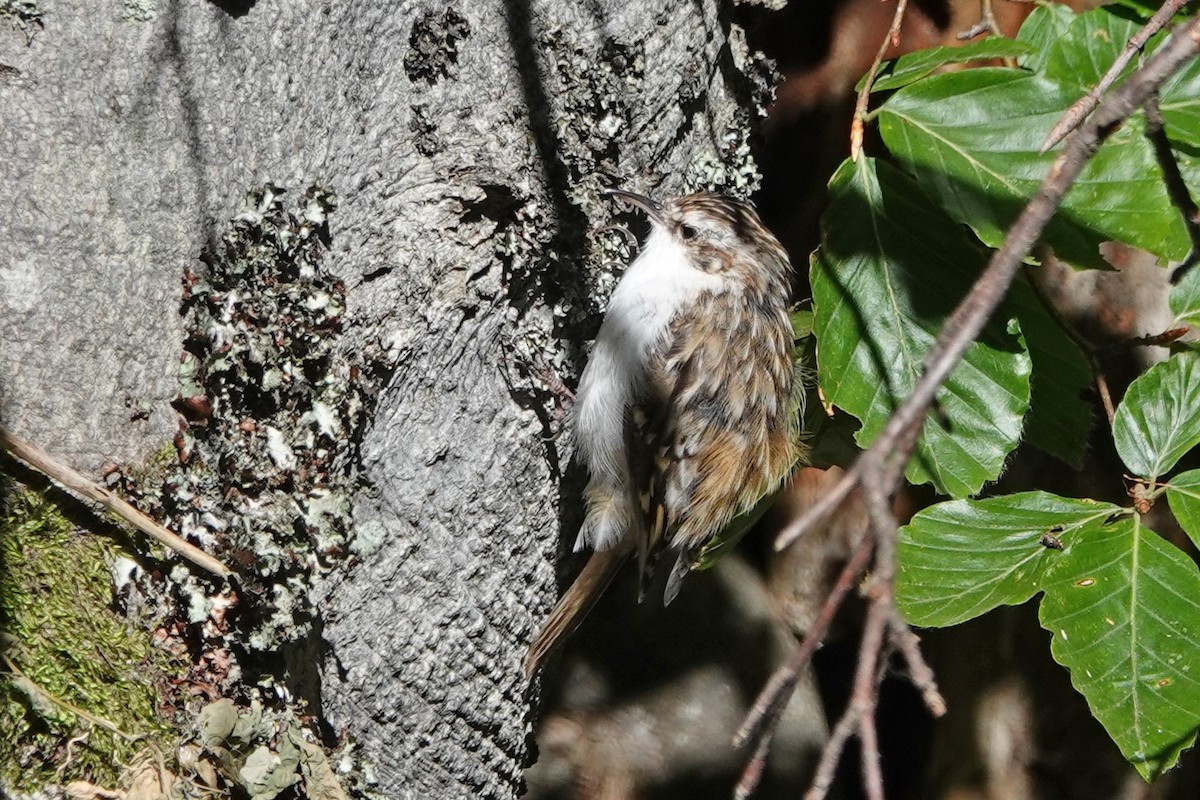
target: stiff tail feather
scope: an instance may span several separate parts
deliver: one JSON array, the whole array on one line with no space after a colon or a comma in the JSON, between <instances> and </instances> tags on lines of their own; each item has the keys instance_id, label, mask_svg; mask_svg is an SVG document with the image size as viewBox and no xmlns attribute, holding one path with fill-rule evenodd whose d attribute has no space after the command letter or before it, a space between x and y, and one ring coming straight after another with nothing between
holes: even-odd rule
<instances>
[{"instance_id":1,"label":"stiff tail feather","mask_svg":"<svg viewBox=\"0 0 1200 800\"><path fill-rule=\"evenodd\" d=\"M526 677L531 679L541 668L547 659L578 626L597 601L629 554L629 547L619 547L594 553L579 575L563 595L546 620L531 644L524 666Z\"/></svg>"}]
</instances>

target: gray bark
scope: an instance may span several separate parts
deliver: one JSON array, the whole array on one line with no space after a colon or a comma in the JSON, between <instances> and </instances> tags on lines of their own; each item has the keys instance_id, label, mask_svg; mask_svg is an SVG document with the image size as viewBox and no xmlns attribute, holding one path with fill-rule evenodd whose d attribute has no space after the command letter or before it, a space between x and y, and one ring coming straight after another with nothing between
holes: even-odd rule
<instances>
[{"instance_id":1,"label":"gray bark","mask_svg":"<svg viewBox=\"0 0 1200 800\"><path fill-rule=\"evenodd\" d=\"M328 264L346 283L352 321L344 347L385 351L395 368L361 448L368 487L355 500L358 556L317 592L327 655L313 699L334 730L355 736L390 797L512 797L528 758L529 702L519 665L530 634L554 596L560 496L556 446L544 441L548 395L514 365L513 341L567 375L574 373L610 282L600 239L586 233L587 222L606 216L596 190L611 184L666 195L700 184L744 189L756 180L745 142L753 107L737 32L716 2L545 0L541 2L363 2L222 4L160 0L156 3L44 3L45 28L31 40L0 22L0 104L0 197L0 375L5 423L81 469L141 459L170 440L178 422L168 403L178 392L180 274L239 209L244 192L269 181L291 189L328 182L339 195Z\"/></svg>"}]
</instances>

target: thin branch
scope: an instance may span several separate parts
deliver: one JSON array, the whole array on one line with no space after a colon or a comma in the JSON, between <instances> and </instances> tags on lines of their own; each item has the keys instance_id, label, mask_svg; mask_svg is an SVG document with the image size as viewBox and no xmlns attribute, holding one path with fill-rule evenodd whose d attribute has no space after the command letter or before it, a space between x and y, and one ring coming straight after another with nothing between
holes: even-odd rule
<instances>
[{"instance_id":1,"label":"thin branch","mask_svg":"<svg viewBox=\"0 0 1200 800\"><path fill-rule=\"evenodd\" d=\"M874 60L864 79L863 85L857 97L853 119L851 124L850 145L850 159L857 161L862 151L865 122L870 93L888 48L898 44L902 19L907 6L907 0L899 0L887 35L881 43Z\"/></svg>"},{"instance_id":2,"label":"thin branch","mask_svg":"<svg viewBox=\"0 0 1200 800\"><path fill-rule=\"evenodd\" d=\"M823 748L810 788L804 796L804 800L823 800L831 787L837 765L850 735L861 730L861 713L868 707L873 716L878 687L882 680L888 659L869 659L874 674L871 680L871 672L864 669L863 655L868 652L868 636L872 622L870 611L864 629L864 637L860 647L860 658L851 699ZM876 647L883 642L881 637L876 643ZM872 605L872 612L877 607Z\"/></svg>"},{"instance_id":3,"label":"thin branch","mask_svg":"<svg viewBox=\"0 0 1200 800\"><path fill-rule=\"evenodd\" d=\"M871 536L864 536L847 562L806 635L787 662L774 673L760 692L746 718L734 737L734 747L740 747L749 741L757 741L754 752L743 771L734 793L736 800L743 800L753 792L761 777L767 753L780 719L802 671L818 648L846 597L866 568L875 546Z\"/></svg>"},{"instance_id":4,"label":"thin branch","mask_svg":"<svg viewBox=\"0 0 1200 800\"><path fill-rule=\"evenodd\" d=\"M776 538L775 548L777 552L785 549L818 521L824 518L844 501L860 481L858 462L846 469L841 479L816 502L781 530Z\"/></svg>"},{"instance_id":5,"label":"thin branch","mask_svg":"<svg viewBox=\"0 0 1200 800\"><path fill-rule=\"evenodd\" d=\"M1146 134L1153 147L1156 159L1162 171L1169 198L1181 215L1191 243L1191 250L1172 276L1172 281L1176 281L1200 259L1200 211L1194 201L1183 177L1166 133L1164 120L1159 105L1157 91L1144 102L1147 125Z\"/></svg>"},{"instance_id":6,"label":"thin branch","mask_svg":"<svg viewBox=\"0 0 1200 800\"><path fill-rule=\"evenodd\" d=\"M918 638L900 616L898 611L894 610L889 623L889 631L893 648L899 652L908 664L909 679L922 695L922 699L932 715L936 718L943 716L947 710L946 703L937 686L933 671L928 665L920 650Z\"/></svg>"},{"instance_id":7,"label":"thin branch","mask_svg":"<svg viewBox=\"0 0 1200 800\"><path fill-rule=\"evenodd\" d=\"M894 598L895 550L897 525L890 506L890 492L883 488L899 478L898 474L888 481L872 481L864 487L864 499L872 534L876 542L875 569L869 594L870 604L859 649L856 677L851 703L857 714L864 786L869 800L884 800L884 794L875 718L880 680L888 660L889 650L885 637L894 613ZM895 470L894 464L886 464L884 471Z\"/></svg>"},{"instance_id":8,"label":"thin branch","mask_svg":"<svg viewBox=\"0 0 1200 800\"><path fill-rule=\"evenodd\" d=\"M735 736L734 747L741 747L747 742L761 736L766 728L764 722L777 714L782 708L797 680L801 670L805 667L819 646L846 597L866 568L874 543L870 536L864 536L847 562L803 640L786 663L774 673L758 696L746 719Z\"/></svg>"},{"instance_id":9,"label":"thin branch","mask_svg":"<svg viewBox=\"0 0 1200 800\"><path fill-rule=\"evenodd\" d=\"M0 657L8 671L20 681L20 685L27 691L35 692L40 698L73 714L92 724L128 741L134 741L145 738L145 734L132 734L124 732L112 721L94 714L69 702L64 699L53 694L28 677L7 655L0 653Z\"/></svg>"},{"instance_id":10,"label":"thin branch","mask_svg":"<svg viewBox=\"0 0 1200 800\"><path fill-rule=\"evenodd\" d=\"M835 771L846 741L854 731L857 724L857 719L849 705L834 727L823 749L809 789L804 796L804 800L822 800L827 794L834 778Z\"/></svg>"},{"instance_id":11,"label":"thin branch","mask_svg":"<svg viewBox=\"0 0 1200 800\"><path fill-rule=\"evenodd\" d=\"M989 33L995 36L1002 36L1003 34L995 18L993 10L993 0L980 0L980 19L969 28L958 33L956 38L960 41L967 41L985 33Z\"/></svg>"},{"instance_id":12,"label":"thin branch","mask_svg":"<svg viewBox=\"0 0 1200 800\"><path fill-rule=\"evenodd\" d=\"M1040 148L1040 152L1045 153L1061 141L1081 124L1084 119L1099 105L1101 99L1136 54L1140 53L1149 39L1161 30L1189 0L1167 0L1143 27L1131 37L1124 50L1116 59L1099 83L1087 94L1069 108L1055 125Z\"/></svg>"},{"instance_id":13,"label":"thin branch","mask_svg":"<svg viewBox=\"0 0 1200 800\"><path fill-rule=\"evenodd\" d=\"M225 579L232 574L231 570L218 560L159 524L119 496L68 466L59 462L39 447L19 437L0 425L0 446L11 455L75 493L100 504L144 533L198 566Z\"/></svg>"}]
</instances>

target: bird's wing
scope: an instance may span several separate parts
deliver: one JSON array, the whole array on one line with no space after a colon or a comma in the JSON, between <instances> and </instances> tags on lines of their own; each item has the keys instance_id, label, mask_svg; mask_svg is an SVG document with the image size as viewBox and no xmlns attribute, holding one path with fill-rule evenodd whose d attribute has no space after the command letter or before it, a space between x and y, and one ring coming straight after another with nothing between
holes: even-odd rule
<instances>
[{"instance_id":1,"label":"bird's wing","mask_svg":"<svg viewBox=\"0 0 1200 800\"><path fill-rule=\"evenodd\" d=\"M791 470L797 454L789 339L781 339L773 327L758 324L753 315L737 314L733 298L714 296L695 302L672 322L668 346L652 365L657 385L670 387L654 442L647 485L648 548L651 554L669 545L682 551L668 584L667 601L678 591L679 580L694 564L698 553L737 516L749 512L764 495L774 490ZM784 365L779 365L782 348Z\"/></svg>"}]
</instances>

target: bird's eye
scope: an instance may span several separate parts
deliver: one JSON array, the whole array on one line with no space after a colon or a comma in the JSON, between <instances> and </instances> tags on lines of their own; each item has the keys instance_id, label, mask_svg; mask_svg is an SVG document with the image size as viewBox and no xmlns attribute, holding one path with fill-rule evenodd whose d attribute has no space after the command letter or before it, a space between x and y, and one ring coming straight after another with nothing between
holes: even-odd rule
<instances>
[{"instance_id":1,"label":"bird's eye","mask_svg":"<svg viewBox=\"0 0 1200 800\"><path fill-rule=\"evenodd\" d=\"M681 224L680 229L680 236L686 241L694 240L698 234L697 229L687 224Z\"/></svg>"}]
</instances>

